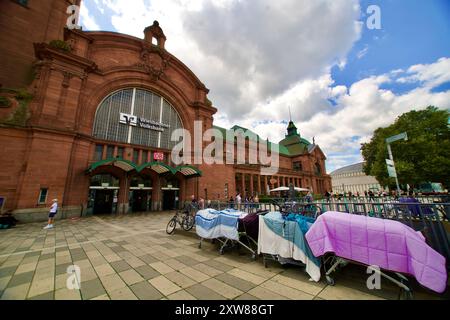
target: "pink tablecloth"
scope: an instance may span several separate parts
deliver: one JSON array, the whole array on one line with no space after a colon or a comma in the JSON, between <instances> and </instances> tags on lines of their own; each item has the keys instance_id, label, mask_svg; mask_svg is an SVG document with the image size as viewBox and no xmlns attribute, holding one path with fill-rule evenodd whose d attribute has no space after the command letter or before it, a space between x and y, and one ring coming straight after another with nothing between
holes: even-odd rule
<instances>
[{"instance_id":1,"label":"pink tablecloth","mask_svg":"<svg viewBox=\"0 0 450 320\"><path fill-rule=\"evenodd\" d=\"M413 275L421 285L440 293L446 290L447 276L445 258L427 244L422 234L399 222L395 221L350 214L337 212L326 212L320 216L306 234L307 241L314 255L318 257L328 252L334 252L337 256L365 264L377 266L383 269Z\"/></svg>"}]
</instances>

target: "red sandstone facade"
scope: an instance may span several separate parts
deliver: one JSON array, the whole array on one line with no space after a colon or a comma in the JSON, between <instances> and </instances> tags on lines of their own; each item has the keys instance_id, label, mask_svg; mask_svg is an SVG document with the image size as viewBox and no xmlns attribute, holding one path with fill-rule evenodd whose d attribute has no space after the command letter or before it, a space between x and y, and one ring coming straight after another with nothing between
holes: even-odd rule
<instances>
[{"instance_id":1,"label":"red sandstone facade","mask_svg":"<svg viewBox=\"0 0 450 320\"><path fill-rule=\"evenodd\" d=\"M52 199L58 197L64 217L95 212L95 201L103 201L107 205L97 210L113 206L113 212L120 213L143 210L161 210L171 204L178 205L192 194L209 199L225 200L239 192L245 195L267 193L267 189L292 183L297 186L312 188L315 193L322 193L331 188L331 179L325 172L325 157L318 146L298 137L295 141L303 143L303 149L290 145L292 134L280 145L286 152L280 154L280 171L271 177L260 175L259 165L200 164L193 171L188 167L175 168L170 159L170 148L131 143L112 139L100 139L94 135L94 128L101 104L115 92L133 92L133 104L137 92L157 97L175 109L184 128L193 133L194 121L203 121L203 131L213 127L213 116L217 111L207 99L208 89L182 62L164 49L166 37L157 23L145 29L143 39L111 32L86 32L64 28L67 18L66 9L73 1L57 0L28 1L25 7L12 0L0 1L0 25L2 29L0 40L0 94L1 98L0 111L0 196L5 199L3 210L12 210L21 220L35 220L43 218ZM106 184L94 185L93 181L100 175L113 177ZM154 156L164 154L163 161L155 161ZM157 39L157 45L152 44L152 39ZM98 162L107 158L113 161ZM172 170L164 172L166 166Z\"/></svg>"}]
</instances>

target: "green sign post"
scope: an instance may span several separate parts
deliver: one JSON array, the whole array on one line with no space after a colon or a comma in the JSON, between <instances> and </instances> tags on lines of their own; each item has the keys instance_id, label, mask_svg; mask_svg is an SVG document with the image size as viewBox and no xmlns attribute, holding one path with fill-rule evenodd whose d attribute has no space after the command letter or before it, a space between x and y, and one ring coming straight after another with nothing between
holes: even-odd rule
<instances>
[{"instance_id":1,"label":"green sign post","mask_svg":"<svg viewBox=\"0 0 450 320\"><path fill-rule=\"evenodd\" d=\"M397 178L397 176L394 163L392 160L388 159L386 159L387 168L389 177L396 178Z\"/></svg>"},{"instance_id":2,"label":"green sign post","mask_svg":"<svg viewBox=\"0 0 450 320\"><path fill-rule=\"evenodd\" d=\"M408 140L407 133L405 132L388 138L387 137L386 142L389 144L396 141L400 140L404 140L406 141Z\"/></svg>"},{"instance_id":3,"label":"green sign post","mask_svg":"<svg viewBox=\"0 0 450 320\"><path fill-rule=\"evenodd\" d=\"M396 141L401 140L407 141L408 140L407 133L405 132L388 138L386 140L389 157L389 159L386 159L387 168L389 176L390 177L394 177L396 181L396 183L398 195L400 195L401 191L399 185L398 178L396 173L394 161L390 144Z\"/></svg>"}]
</instances>

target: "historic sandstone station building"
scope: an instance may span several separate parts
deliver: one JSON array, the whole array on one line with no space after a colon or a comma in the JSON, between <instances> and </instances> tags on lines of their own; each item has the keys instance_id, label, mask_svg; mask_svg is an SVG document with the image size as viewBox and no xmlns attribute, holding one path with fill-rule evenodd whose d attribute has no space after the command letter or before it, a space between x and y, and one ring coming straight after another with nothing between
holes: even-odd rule
<instances>
[{"instance_id":1,"label":"historic sandstone station building","mask_svg":"<svg viewBox=\"0 0 450 320\"><path fill-rule=\"evenodd\" d=\"M239 192L245 195L266 194L269 188L289 185L312 188L314 193L322 193L331 188L331 181L325 170L325 157L319 146L310 143L298 134L294 124L290 121L286 138L279 142L280 169L274 176L261 176L259 166L250 164L174 165L169 154L176 142L170 140L172 131L181 127L193 133L194 121L203 121L203 131L213 127L213 117L217 110L207 98L208 90L190 69L165 49L166 36L156 21L144 30L144 39L111 32L71 30L66 28L67 8L73 2L65 0L6 0L0 2L0 118L0 206L4 212L11 210L21 220L36 220L44 218L52 199L58 197L63 217L105 213L127 213L142 211L173 209L192 196L215 200L225 200Z\"/></svg>"}]
</instances>

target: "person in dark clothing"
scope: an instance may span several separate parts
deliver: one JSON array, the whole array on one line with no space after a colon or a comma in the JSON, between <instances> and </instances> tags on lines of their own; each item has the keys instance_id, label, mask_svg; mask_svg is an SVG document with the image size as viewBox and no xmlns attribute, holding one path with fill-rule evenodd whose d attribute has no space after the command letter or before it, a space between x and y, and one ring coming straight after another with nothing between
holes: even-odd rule
<instances>
[{"instance_id":1,"label":"person in dark clothing","mask_svg":"<svg viewBox=\"0 0 450 320\"><path fill-rule=\"evenodd\" d=\"M199 208L199 204L196 198L195 199L195 195L192 195L191 197L191 201L190 205L191 209L194 209L195 210Z\"/></svg>"},{"instance_id":2,"label":"person in dark clothing","mask_svg":"<svg viewBox=\"0 0 450 320\"><path fill-rule=\"evenodd\" d=\"M229 207L232 209L234 209L234 200L232 196L231 196L229 200Z\"/></svg>"}]
</instances>

